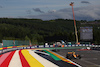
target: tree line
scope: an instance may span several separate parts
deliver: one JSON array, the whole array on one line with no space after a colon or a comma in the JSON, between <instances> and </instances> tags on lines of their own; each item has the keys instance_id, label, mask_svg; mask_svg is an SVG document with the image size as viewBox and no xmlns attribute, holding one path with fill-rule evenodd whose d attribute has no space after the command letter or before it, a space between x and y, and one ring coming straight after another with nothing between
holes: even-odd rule
<instances>
[{"instance_id":1,"label":"tree line","mask_svg":"<svg viewBox=\"0 0 100 67\"><path fill-rule=\"evenodd\" d=\"M33 44L41 42L53 42L58 40L71 41L75 41L75 37L74 30L73 20L65 19L59 19L44 21L40 19L32 19L16 18L0 18L0 42L2 42L2 40L31 40L31 41ZM98 44L99 42L100 44L100 39L99 39L100 37L96 35L100 33L99 29L96 29L97 26L99 27L100 25L92 25L90 25L94 27L94 35L93 35L94 37L93 42ZM85 21L76 21L77 23L78 32L78 36L80 36L80 32L79 29L81 26L85 26L80 23Z\"/></svg>"}]
</instances>

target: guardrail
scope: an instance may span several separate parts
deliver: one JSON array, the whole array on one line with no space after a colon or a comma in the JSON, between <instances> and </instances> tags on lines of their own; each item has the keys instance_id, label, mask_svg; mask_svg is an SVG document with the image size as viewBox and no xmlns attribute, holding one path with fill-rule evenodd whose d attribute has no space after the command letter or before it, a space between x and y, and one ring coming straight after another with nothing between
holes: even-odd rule
<instances>
[{"instance_id":1,"label":"guardrail","mask_svg":"<svg viewBox=\"0 0 100 67\"><path fill-rule=\"evenodd\" d=\"M10 51L23 49L28 49L41 48L53 48L55 46L51 45L37 45L33 46L18 46L8 47L0 48L0 54ZM62 49L64 47L83 47L81 46L85 47L100 47L100 45L95 45L83 44L78 45L75 44L71 45L63 45ZM95 48L90 48L93 49L97 49ZM99 48L99 49L100 49L100 48Z\"/></svg>"}]
</instances>

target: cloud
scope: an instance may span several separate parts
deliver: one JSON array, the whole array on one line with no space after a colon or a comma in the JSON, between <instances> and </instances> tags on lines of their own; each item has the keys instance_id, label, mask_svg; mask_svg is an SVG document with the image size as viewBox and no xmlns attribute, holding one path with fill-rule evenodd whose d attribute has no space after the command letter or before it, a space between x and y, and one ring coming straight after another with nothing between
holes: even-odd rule
<instances>
[{"instance_id":1,"label":"cloud","mask_svg":"<svg viewBox=\"0 0 100 67\"><path fill-rule=\"evenodd\" d=\"M99 14L100 10L100 6L87 6L89 7L77 8L75 11L76 19L79 20L100 20L100 12Z\"/></svg>"},{"instance_id":2,"label":"cloud","mask_svg":"<svg viewBox=\"0 0 100 67\"><path fill-rule=\"evenodd\" d=\"M86 7L74 8L75 18L77 20L89 20L87 21L94 20L100 20L100 6L90 6ZM29 15L25 17L29 18L35 18L45 20L58 19L58 18L67 19L73 19L72 10L71 8L64 8L66 9L61 9L57 11L53 12L50 12L44 13L40 15Z\"/></svg>"},{"instance_id":3,"label":"cloud","mask_svg":"<svg viewBox=\"0 0 100 67\"><path fill-rule=\"evenodd\" d=\"M49 11L46 13L39 15L29 15L25 17L28 18L35 18L45 20L58 19L58 18L67 19L72 19L72 15L70 15L71 13L66 14L68 13L66 13L66 9L62 9L58 11L54 10ZM71 12L71 10L69 11ZM63 12L63 10L64 10L64 11Z\"/></svg>"},{"instance_id":4,"label":"cloud","mask_svg":"<svg viewBox=\"0 0 100 67\"><path fill-rule=\"evenodd\" d=\"M44 11L41 11L40 8L34 8L32 9L36 12L44 13Z\"/></svg>"},{"instance_id":5,"label":"cloud","mask_svg":"<svg viewBox=\"0 0 100 67\"><path fill-rule=\"evenodd\" d=\"M48 13L52 13L57 11L56 10L49 10Z\"/></svg>"},{"instance_id":6,"label":"cloud","mask_svg":"<svg viewBox=\"0 0 100 67\"><path fill-rule=\"evenodd\" d=\"M1 5L0 8L3 8Z\"/></svg>"},{"instance_id":7,"label":"cloud","mask_svg":"<svg viewBox=\"0 0 100 67\"><path fill-rule=\"evenodd\" d=\"M85 1L81 1L81 3L91 4L89 3L91 2Z\"/></svg>"},{"instance_id":8,"label":"cloud","mask_svg":"<svg viewBox=\"0 0 100 67\"><path fill-rule=\"evenodd\" d=\"M26 10L27 15L28 14L31 14L32 13L31 10Z\"/></svg>"}]
</instances>

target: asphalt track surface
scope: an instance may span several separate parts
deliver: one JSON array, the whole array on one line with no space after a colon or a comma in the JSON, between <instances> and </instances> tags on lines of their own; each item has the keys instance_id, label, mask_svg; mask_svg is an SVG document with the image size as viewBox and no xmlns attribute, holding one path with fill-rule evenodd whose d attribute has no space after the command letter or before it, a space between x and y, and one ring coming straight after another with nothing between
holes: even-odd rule
<instances>
[{"instance_id":1,"label":"asphalt track surface","mask_svg":"<svg viewBox=\"0 0 100 67\"><path fill-rule=\"evenodd\" d=\"M39 53L39 51L37 54L36 50L42 51L38 49L26 49L24 50L16 50L2 54L1 56L0 54L0 67L78 67L79 65L78 66L74 63L70 61L65 58L64 58L57 54L53 52L48 50L44 50L44 52L43 53Z\"/></svg>"},{"instance_id":2,"label":"asphalt track surface","mask_svg":"<svg viewBox=\"0 0 100 67\"><path fill-rule=\"evenodd\" d=\"M38 55L46 59L60 67L78 67L74 65L66 62L58 58L57 60L57 58L53 58L50 56L45 55L40 53L37 53Z\"/></svg>"},{"instance_id":3,"label":"asphalt track surface","mask_svg":"<svg viewBox=\"0 0 100 67\"><path fill-rule=\"evenodd\" d=\"M100 67L100 51L95 51L95 50L79 50L80 48L79 47L77 48L74 47L73 49L72 47L68 47L68 48L58 48L58 49L56 48L58 51L56 53L58 53L59 55L57 55L49 51L46 51L48 53L47 55L46 54L36 53L36 52L34 52L35 49L32 49L32 50L26 50L24 51L24 50L15 50L10 52L9 51L5 52L4 54L0 55L0 67L30 67L31 66L31 67L78 67L71 62L68 61L68 60L60 56L63 56L66 57L66 53L70 51L75 51L76 52L76 54L80 54L82 57L81 59L71 59L72 61L80 65L80 66L82 66L82 67ZM36 50L39 50L42 49L42 50L47 50L48 48L46 48L44 49L44 48L36 49ZM52 54L59 58L58 59L57 58L54 58L54 56L52 56ZM49 48L50 50L55 49L55 48ZM51 56L48 56L48 54ZM33 62L35 62L35 64ZM35 61L32 61L35 60ZM51 53L51 55L50 54ZM34 59L32 60L32 59ZM7 65L5 66L5 65ZM71 48L72 48L72 49ZM60 59L59 59L60 58ZM40 62L40 63L39 63ZM45 63L46 62L46 63ZM38 65L38 66L37 65Z\"/></svg>"},{"instance_id":4,"label":"asphalt track surface","mask_svg":"<svg viewBox=\"0 0 100 67\"><path fill-rule=\"evenodd\" d=\"M66 57L66 54L71 51L77 52L75 53L81 55L82 58L80 59L70 59L83 67L100 67L100 51L92 50L85 50L71 49L58 49L57 53L65 57Z\"/></svg>"}]
</instances>

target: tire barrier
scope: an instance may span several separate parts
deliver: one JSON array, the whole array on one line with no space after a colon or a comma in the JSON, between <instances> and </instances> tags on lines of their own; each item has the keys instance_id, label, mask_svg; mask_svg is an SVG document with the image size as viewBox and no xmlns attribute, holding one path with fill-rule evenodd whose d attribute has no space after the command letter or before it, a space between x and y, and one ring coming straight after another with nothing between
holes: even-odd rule
<instances>
[{"instance_id":1,"label":"tire barrier","mask_svg":"<svg viewBox=\"0 0 100 67\"><path fill-rule=\"evenodd\" d=\"M93 50L97 50L100 51L100 47L92 47L89 49Z\"/></svg>"}]
</instances>

